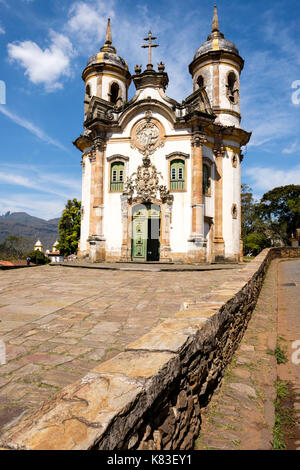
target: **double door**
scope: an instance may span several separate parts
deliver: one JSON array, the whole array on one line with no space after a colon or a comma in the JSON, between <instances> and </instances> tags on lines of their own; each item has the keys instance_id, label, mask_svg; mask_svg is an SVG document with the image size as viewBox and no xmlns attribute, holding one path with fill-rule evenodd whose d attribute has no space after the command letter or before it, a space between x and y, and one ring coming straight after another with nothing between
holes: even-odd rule
<instances>
[{"instance_id":1,"label":"double door","mask_svg":"<svg viewBox=\"0 0 300 470\"><path fill-rule=\"evenodd\" d=\"M139 204L133 207L132 222L132 261L159 261L160 257L160 236L161 214L160 206L155 204Z\"/></svg>"}]
</instances>

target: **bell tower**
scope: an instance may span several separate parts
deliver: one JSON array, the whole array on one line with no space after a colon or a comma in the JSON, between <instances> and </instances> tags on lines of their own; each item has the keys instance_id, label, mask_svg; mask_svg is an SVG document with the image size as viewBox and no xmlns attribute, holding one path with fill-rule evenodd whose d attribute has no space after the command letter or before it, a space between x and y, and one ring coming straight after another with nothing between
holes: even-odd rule
<instances>
[{"instance_id":1,"label":"bell tower","mask_svg":"<svg viewBox=\"0 0 300 470\"><path fill-rule=\"evenodd\" d=\"M240 57L239 52L235 44L227 40L222 32L220 32L218 14L216 5L215 5L211 32L208 36L206 42L199 47L189 68L193 81L193 92L199 88L204 87L207 93L214 112L217 116L216 123L232 126L240 127L241 116L240 113L240 75L244 65L244 60Z\"/></svg>"},{"instance_id":2,"label":"bell tower","mask_svg":"<svg viewBox=\"0 0 300 470\"><path fill-rule=\"evenodd\" d=\"M128 70L128 66L124 59L117 55L116 49L112 44L112 38L110 20L108 18L105 43L100 49L100 52L90 57L86 67L83 72L82 77L85 83L85 90L84 109L86 114L92 97L95 96L111 103L116 106L120 106L127 101L128 95L128 89L131 82L131 76Z\"/></svg>"}]
</instances>

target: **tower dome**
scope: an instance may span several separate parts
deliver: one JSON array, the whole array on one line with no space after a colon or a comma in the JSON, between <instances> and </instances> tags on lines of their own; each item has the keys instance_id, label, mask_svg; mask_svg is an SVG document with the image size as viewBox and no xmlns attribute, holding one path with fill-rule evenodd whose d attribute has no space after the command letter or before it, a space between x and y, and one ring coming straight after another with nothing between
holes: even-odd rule
<instances>
[{"instance_id":1,"label":"tower dome","mask_svg":"<svg viewBox=\"0 0 300 470\"><path fill-rule=\"evenodd\" d=\"M207 39L197 50L194 56L194 60L212 51L216 51L218 50L226 52L227 51L236 55L239 56L239 52L238 49L234 43L226 39L223 33L219 29L219 25L217 8L215 4L214 10L214 14L211 34L208 35Z\"/></svg>"},{"instance_id":2,"label":"tower dome","mask_svg":"<svg viewBox=\"0 0 300 470\"><path fill-rule=\"evenodd\" d=\"M128 66L125 60L117 54L116 48L112 44L112 39L110 19L108 19L105 43L100 49L100 51L89 58L87 65L83 72L82 77L85 82L85 114L86 114L91 98L95 96L111 103L119 107L123 102L127 101L128 94L128 90L131 80L131 76L128 69Z\"/></svg>"},{"instance_id":3,"label":"tower dome","mask_svg":"<svg viewBox=\"0 0 300 470\"><path fill-rule=\"evenodd\" d=\"M100 48L100 52L90 57L87 63L87 67L92 65L101 64L109 64L114 65L123 69L127 71L128 70L128 66L125 60L117 54L116 48L112 44L112 37L111 32L110 19L108 19L107 29L106 36L105 44Z\"/></svg>"},{"instance_id":4,"label":"tower dome","mask_svg":"<svg viewBox=\"0 0 300 470\"><path fill-rule=\"evenodd\" d=\"M217 122L226 125L239 127L241 119L240 112L240 75L244 65L244 61L240 55L237 46L232 42L226 39L223 33L220 32L217 8L215 4L212 26L212 30L207 39L196 51L192 62L188 68L193 78L193 87L194 91L204 86L205 88L214 112L217 116Z\"/></svg>"}]
</instances>

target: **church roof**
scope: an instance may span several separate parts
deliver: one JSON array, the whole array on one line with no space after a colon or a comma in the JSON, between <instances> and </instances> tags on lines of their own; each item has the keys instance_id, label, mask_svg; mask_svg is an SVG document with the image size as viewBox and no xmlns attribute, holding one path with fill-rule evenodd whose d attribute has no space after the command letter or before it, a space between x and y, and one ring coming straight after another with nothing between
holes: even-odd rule
<instances>
[{"instance_id":1,"label":"church roof","mask_svg":"<svg viewBox=\"0 0 300 470\"><path fill-rule=\"evenodd\" d=\"M125 60L117 54L116 48L112 44L112 39L110 23L110 19L108 19L105 44L100 48L100 52L90 57L87 63L87 67L92 65L101 64L108 64L117 66L126 70L128 70L128 66Z\"/></svg>"},{"instance_id":2,"label":"church roof","mask_svg":"<svg viewBox=\"0 0 300 470\"><path fill-rule=\"evenodd\" d=\"M221 51L230 52L234 54L239 55L239 51L236 45L232 42L224 38L224 34L219 31L219 25L217 8L215 4L214 10L214 14L212 26L212 32L208 35L207 39L197 50L194 56L194 60L212 51Z\"/></svg>"}]
</instances>

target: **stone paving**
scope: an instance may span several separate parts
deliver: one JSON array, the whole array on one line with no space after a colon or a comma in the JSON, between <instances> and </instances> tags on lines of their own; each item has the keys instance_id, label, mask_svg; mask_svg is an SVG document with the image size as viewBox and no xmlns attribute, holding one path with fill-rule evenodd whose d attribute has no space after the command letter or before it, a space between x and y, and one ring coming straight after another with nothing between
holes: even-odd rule
<instances>
[{"instance_id":1,"label":"stone paving","mask_svg":"<svg viewBox=\"0 0 300 470\"><path fill-rule=\"evenodd\" d=\"M277 364L273 353L276 347L277 331L277 266L280 260L273 260L268 271L255 309L241 343L225 373L221 386L214 395L210 403L203 413L203 421L201 427L201 432L196 444L196 450L272 450L273 428L275 416L274 403L276 396L274 385L277 377Z\"/></svg>"},{"instance_id":2,"label":"stone paving","mask_svg":"<svg viewBox=\"0 0 300 470\"><path fill-rule=\"evenodd\" d=\"M285 405L294 410L295 423L292 431L288 431L285 436L287 450L300 450L300 373L299 356L292 347L294 341L300 340L299 290L300 272L300 260L277 260L272 262L263 285L253 316L246 331L242 342L225 374L221 388L216 393L205 411L201 428L201 433L196 446L197 450L209 449L218 450L269 450L273 448L273 429L275 418L274 401L276 397L275 384L277 379L283 380L292 387L293 400ZM283 364L277 364L274 354L276 345L281 339L287 347L287 362ZM293 352L297 360L292 360Z\"/></svg>"},{"instance_id":3,"label":"stone paving","mask_svg":"<svg viewBox=\"0 0 300 470\"><path fill-rule=\"evenodd\" d=\"M79 379L98 364L113 357L123 350L127 344L135 340L166 319L175 316L183 302L203 299L215 288L231 277L236 266L222 270L213 270L190 272L137 272L85 269L68 269L62 266L43 266L9 271L0 271L0 347L4 345L6 354L6 363L1 365L0 355L0 427L14 419L30 408L36 408L64 387Z\"/></svg>"}]
</instances>

